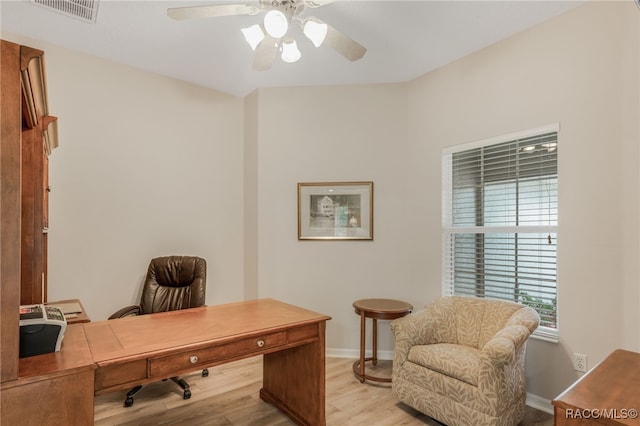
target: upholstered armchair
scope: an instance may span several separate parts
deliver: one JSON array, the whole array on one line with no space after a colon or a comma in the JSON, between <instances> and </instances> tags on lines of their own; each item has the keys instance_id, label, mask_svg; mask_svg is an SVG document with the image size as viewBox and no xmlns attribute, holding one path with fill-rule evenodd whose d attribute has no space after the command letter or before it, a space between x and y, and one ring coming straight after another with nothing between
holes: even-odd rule
<instances>
[{"instance_id":1,"label":"upholstered armchair","mask_svg":"<svg viewBox=\"0 0 640 426\"><path fill-rule=\"evenodd\" d=\"M448 296L437 300L423 311L392 321L391 326L396 338L392 378L392 389L401 401L437 420L451 426L486 425L517 425L524 416L526 393L524 364L527 339L539 324L539 315L534 309L515 303L468 297Z\"/></svg>"},{"instance_id":2,"label":"upholstered armchair","mask_svg":"<svg viewBox=\"0 0 640 426\"><path fill-rule=\"evenodd\" d=\"M109 320L133 316L205 306L206 278L206 262L203 258L192 256L167 256L152 259L149 265L143 287L140 304L127 306L110 315ZM191 395L190 387L186 381L178 377L170 378L183 389L183 399L189 399ZM125 399L124 406L129 407L134 404L133 396L142 389L142 385L138 385L128 392ZM208 370L202 370L202 376L208 376Z\"/></svg>"}]
</instances>

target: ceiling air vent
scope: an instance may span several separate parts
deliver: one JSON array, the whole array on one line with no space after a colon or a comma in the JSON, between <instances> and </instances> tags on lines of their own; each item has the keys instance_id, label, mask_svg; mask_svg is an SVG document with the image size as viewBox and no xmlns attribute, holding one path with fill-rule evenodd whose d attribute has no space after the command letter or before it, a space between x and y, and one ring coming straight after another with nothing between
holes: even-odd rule
<instances>
[{"instance_id":1,"label":"ceiling air vent","mask_svg":"<svg viewBox=\"0 0 640 426\"><path fill-rule=\"evenodd\" d=\"M98 0L31 0L32 3L82 21L88 23L95 23L97 14Z\"/></svg>"}]
</instances>

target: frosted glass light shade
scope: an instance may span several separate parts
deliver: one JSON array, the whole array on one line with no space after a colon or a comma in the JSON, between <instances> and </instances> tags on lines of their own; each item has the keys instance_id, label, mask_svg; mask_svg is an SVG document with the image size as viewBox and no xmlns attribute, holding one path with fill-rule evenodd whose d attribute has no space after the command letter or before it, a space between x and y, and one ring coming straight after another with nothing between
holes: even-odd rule
<instances>
[{"instance_id":1,"label":"frosted glass light shade","mask_svg":"<svg viewBox=\"0 0 640 426\"><path fill-rule=\"evenodd\" d=\"M287 33L289 24L287 18L284 13L278 10L271 10L265 14L264 23L265 30L270 36L276 39L282 38Z\"/></svg>"},{"instance_id":2,"label":"frosted glass light shade","mask_svg":"<svg viewBox=\"0 0 640 426\"><path fill-rule=\"evenodd\" d=\"M312 19L307 19L304 23L303 27L303 31L306 37L311 40L315 47L319 47L324 41L326 37L328 30L328 25L324 23L316 21Z\"/></svg>"},{"instance_id":3,"label":"frosted glass light shade","mask_svg":"<svg viewBox=\"0 0 640 426\"><path fill-rule=\"evenodd\" d=\"M261 28L259 24L256 24L250 27L241 29L242 33L243 33L246 40L253 50L255 50L257 46L265 37L265 35Z\"/></svg>"},{"instance_id":4,"label":"frosted glass light shade","mask_svg":"<svg viewBox=\"0 0 640 426\"><path fill-rule=\"evenodd\" d=\"M281 57L284 62L291 63L298 61L301 57L301 53L297 46L296 40L288 40L283 42L282 47L282 53Z\"/></svg>"}]
</instances>

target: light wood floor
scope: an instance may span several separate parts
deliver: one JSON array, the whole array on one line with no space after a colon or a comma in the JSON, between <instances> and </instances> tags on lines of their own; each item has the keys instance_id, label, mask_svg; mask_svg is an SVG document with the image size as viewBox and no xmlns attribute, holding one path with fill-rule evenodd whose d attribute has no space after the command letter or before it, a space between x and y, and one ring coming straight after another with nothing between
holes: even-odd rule
<instances>
[{"instance_id":1,"label":"light wood floor","mask_svg":"<svg viewBox=\"0 0 640 426\"><path fill-rule=\"evenodd\" d=\"M261 387L262 371L262 357L256 357L208 369L210 377L202 378L198 372L184 377L191 386L192 398L183 401L181 389L171 381L148 384L136 395L134 405L128 409L123 407L125 392L116 392L96 397L95 410L95 426L116 425L145 426L166 425L212 426L217 425L257 425L261 426L294 425L289 419L272 406L259 399L258 392ZM361 384L352 374L352 359L338 358L326 358L326 405L327 425L341 426L404 425L441 425L433 420L399 402L390 389L390 384ZM521 426L549 426L553 424L551 415L527 407L527 414ZM381 362L374 372L378 375L389 375L391 362Z\"/></svg>"}]
</instances>

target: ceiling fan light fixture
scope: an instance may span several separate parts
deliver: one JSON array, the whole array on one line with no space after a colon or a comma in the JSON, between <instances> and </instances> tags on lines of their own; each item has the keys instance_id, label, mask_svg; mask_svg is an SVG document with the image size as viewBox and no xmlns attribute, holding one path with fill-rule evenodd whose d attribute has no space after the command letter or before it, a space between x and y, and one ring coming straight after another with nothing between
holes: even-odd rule
<instances>
[{"instance_id":1,"label":"ceiling fan light fixture","mask_svg":"<svg viewBox=\"0 0 640 426\"><path fill-rule=\"evenodd\" d=\"M264 27L267 34L276 39L281 38L287 34L289 25L288 20L286 16L283 12L274 9L266 13L264 20Z\"/></svg>"},{"instance_id":2,"label":"ceiling fan light fixture","mask_svg":"<svg viewBox=\"0 0 640 426\"><path fill-rule=\"evenodd\" d=\"M246 28L241 29L242 32L247 42L251 47L254 52L257 46L265 37L265 35L260 25L256 24Z\"/></svg>"},{"instance_id":3,"label":"ceiling fan light fixture","mask_svg":"<svg viewBox=\"0 0 640 426\"><path fill-rule=\"evenodd\" d=\"M235 16L264 14L261 22L241 30L247 42L254 51L254 58L252 68L256 71L262 71L270 69L279 53L283 61L290 63L298 61L302 55L293 36L299 37L299 32L303 32L306 38L313 43L316 48L321 46L331 48L348 60L353 62L361 59L367 51L365 47L345 34L313 16L304 16L306 8L316 8L337 0L251 0L258 5L251 5L239 3L223 4L215 4L168 8L166 13L170 18L178 20L213 17ZM30 0L34 1L98 1L96 0ZM296 27L290 31L292 23Z\"/></svg>"},{"instance_id":4,"label":"ceiling fan light fixture","mask_svg":"<svg viewBox=\"0 0 640 426\"><path fill-rule=\"evenodd\" d=\"M315 47L320 47L326 38L328 30L328 25L313 18L306 19L303 24L303 32L308 39L311 40Z\"/></svg>"},{"instance_id":5,"label":"ceiling fan light fixture","mask_svg":"<svg viewBox=\"0 0 640 426\"><path fill-rule=\"evenodd\" d=\"M293 63L298 61L301 57L301 53L297 46L296 40L285 40L282 44L282 52L281 56L283 61L289 63Z\"/></svg>"}]
</instances>

